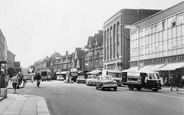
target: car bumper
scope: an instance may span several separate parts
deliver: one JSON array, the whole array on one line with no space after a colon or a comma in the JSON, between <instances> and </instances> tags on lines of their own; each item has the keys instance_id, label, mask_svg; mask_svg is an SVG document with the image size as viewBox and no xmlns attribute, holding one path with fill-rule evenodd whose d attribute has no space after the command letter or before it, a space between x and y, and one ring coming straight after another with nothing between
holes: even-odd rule
<instances>
[{"instance_id":1,"label":"car bumper","mask_svg":"<svg viewBox=\"0 0 184 115\"><path fill-rule=\"evenodd\" d=\"M103 85L100 87L105 88L114 88L118 86L116 85L112 85L114 84L110 85Z\"/></svg>"}]
</instances>

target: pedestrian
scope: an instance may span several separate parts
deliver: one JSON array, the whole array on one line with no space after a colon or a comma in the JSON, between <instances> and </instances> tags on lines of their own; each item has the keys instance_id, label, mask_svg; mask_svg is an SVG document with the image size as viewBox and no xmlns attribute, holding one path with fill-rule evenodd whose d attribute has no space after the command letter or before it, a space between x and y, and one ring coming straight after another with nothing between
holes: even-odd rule
<instances>
[{"instance_id":1,"label":"pedestrian","mask_svg":"<svg viewBox=\"0 0 184 115\"><path fill-rule=\"evenodd\" d=\"M23 75L23 88L24 88L27 81L27 75Z\"/></svg>"},{"instance_id":2,"label":"pedestrian","mask_svg":"<svg viewBox=\"0 0 184 115\"><path fill-rule=\"evenodd\" d=\"M38 72L35 77L35 78L37 81L37 87L39 88L40 83L41 79L41 76Z\"/></svg>"},{"instance_id":3,"label":"pedestrian","mask_svg":"<svg viewBox=\"0 0 184 115\"><path fill-rule=\"evenodd\" d=\"M160 81L163 88L164 85L164 80L162 75L160 75Z\"/></svg>"},{"instance_id":4,"label":"pedestrian","mask_svg":"<svg viewBox=\"0 0 184 115\"><path fill-rule=\"evenodd\" d=\"M174 75L170 75L169 78L170 91L173 91L174 81Z\"/></svg>"},{"instance_id":5,"label":"pedestrian","mask_svg":"<svg viewBox=\"0 0 184 115\"><path fill-rule=\"evenodd\" d=\"M182 87L184 87L184 74L181 79Z\"/></svg>"},{"instance_id":6,"label":"pedestrian","mask_svg":"<svg viewBox=\"0 0 184 115\"><path fill-rule=\"evenodd\" d=\"M174 82L176 87L176 91L178 91L180 83L180 77L177 75L174 80L176 80Z\"/></svg>"},{"instance_id":7,"label":"pedestrian","mask_svg":"<svg viewBox=\"0 0 184 115\"><path fill-rule=\"evenodd\" d=\"M34 80L34 76L32 74L31 79L32 84Z\"/></svg>"},{"instance_id":8,"label":"pedestrian","mask_svg":"<svg viewBox=\"0 0 184 115\"><path fill-rule=\"evenodd\" d=\"M20 73L18 76L18 80L17 89L19 89L22 82L22 77Z\"/></svg>"},{"instance_id":9,"label":"pedestrian","mask_svg":"<svg viewBox=\"0 0 184 115\"><path fill-rule=\"evenodd\" d=\"M16 93L17 85L18 81L18 77L19 76L15 75L11 78L10 82L12 82L13 89L13 93Z\"/></svg>"}]
</instances>

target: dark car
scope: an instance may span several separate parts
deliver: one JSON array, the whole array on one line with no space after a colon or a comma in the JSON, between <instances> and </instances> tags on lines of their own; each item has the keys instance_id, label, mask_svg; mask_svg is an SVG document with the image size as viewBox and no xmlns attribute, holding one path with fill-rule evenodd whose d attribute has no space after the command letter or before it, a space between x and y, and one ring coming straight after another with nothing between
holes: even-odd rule
<instances>
[{"instance_id":1,"label":"dark car","mask_svg":"<svg viewBox=\"0 0 184 115\"><path fill-rule=\"evenodd\" d=\"M76 82L79 83L84 83L82 84L86 83L86 80L84 76L78 76Z\"/></svg>"}]
</instances>

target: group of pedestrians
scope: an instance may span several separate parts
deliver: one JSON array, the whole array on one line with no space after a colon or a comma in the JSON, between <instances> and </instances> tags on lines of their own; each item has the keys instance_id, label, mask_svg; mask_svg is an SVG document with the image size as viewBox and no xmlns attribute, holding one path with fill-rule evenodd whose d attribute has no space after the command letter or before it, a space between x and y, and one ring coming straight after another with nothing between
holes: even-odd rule
<instances>
[{"instance_id":1,"label":"group of pedestrians","mask_svg":"<svg viewBox=\"0 0 184 115\"><path fill-rule=\"evenodd\" d=\"M180 86L180 88L184 87L184 75L182 76L171 74L169 77L165 77L165 79L162 75L161 78L161 82L162 86L169 86L170 87L170 91L174 91L173 90L175 87L177 92L178 91Z\"/></svg>"},{"instance_id":2,"label":"group of pedestrians","mask_svg":"<svg viewBox=\"0 0 184 115\"><path fill-rule=\"evenodd\" d=\"M12 78L10 80L11 84L12 82L13 89L13 93L16 93L16 90L20 88L20 86L22 83L23 81L23 87L25 87L25 83L27 82L26 78L27 77L19 74L14 74ZM36 74L36 75L31 78L33 79L34 78L37 82L37 87L41 86L40 85L41 77L39 73ZM31 80L32 82L34 81L32 80Z\"/></svg>"},{"instance_id":3,"label":"group of pedestrians","mask_svg":"<svg viewBox=\"0 0 184 115\"><path fill-rule=\"evenodd\" d=\"M10 80L11 84L12 82L13 89L13 93L16 93L16 89L19 89L22 82L23 78L20 74L14 74L12 78Z\"/></svg>"}]
</instances>

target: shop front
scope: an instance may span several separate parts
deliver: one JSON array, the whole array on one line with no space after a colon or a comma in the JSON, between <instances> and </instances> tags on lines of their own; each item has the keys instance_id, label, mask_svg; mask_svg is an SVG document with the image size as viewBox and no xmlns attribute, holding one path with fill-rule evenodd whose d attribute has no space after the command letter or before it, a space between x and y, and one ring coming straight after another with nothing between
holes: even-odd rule
<instances>
[{"instance_id":1,"label":"shop front","mask_svg":"<svg viewBox=\"0 0 184 115\"><path fill-rule=\"evenodd\" d=\"M181 81L181 78L184 74L184 55L176 55L178 56L173 56L158 58L146 60L142 60L140 61L141 65L140 63L141 66L139 70L150 71L158 71L163 78L163 79L167 86L168 84L169 86L168 80L170 75L174 75L174 77L178 76ZM138 62L130 62L131 68L127 69L127 71L136 70L138 70Z\"/></svg>"}]
</instances>

